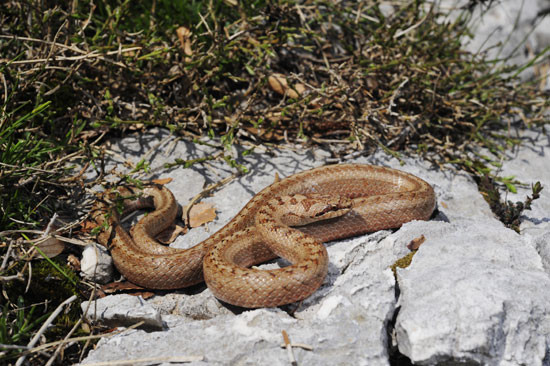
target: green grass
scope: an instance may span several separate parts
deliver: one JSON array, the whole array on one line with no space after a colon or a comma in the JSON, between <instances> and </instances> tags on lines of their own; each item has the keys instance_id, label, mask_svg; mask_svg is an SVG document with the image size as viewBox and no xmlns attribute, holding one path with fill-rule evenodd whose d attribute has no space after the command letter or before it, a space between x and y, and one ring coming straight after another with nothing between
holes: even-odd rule
<instances>
[{"instance_id":1,"label":"green grass","mask_svg":"<svg viewBox=\"0 0 550 366\"><path fill-rule=\"evenodd\" d=\"M10 229L19 226L21 222L34 226L46 218L37 211L52 211L47 204L42 206L35 198L42 196L42 187L27 188L36 184L38 178L45 183L58 180L66 175L67 169L60 168L52 161L52 157L60 157L72 151L67 143L69 136L57 137L52 132L54 126L48 126L47 112L52 103L48 101L40 104L28 112L18 117L18 112L25 108L25 104L3 116L0 123L0 200L2 207L0 214L0 228ZM74 125L77 134L82 126ZM71 133L76 133L72 129Z\"/></svg>"},{"instance_id":2,"label":"green grass","mask_svg":"<svg viewBox=\"0 0 550 366\"><path fill-rule=\"evenodd\" d=\"M27 288L27 282L16 280L3 283L3 295L7 300L0 310L0 353L0 360L14 360L25 350L25 346L48 317L56 306L71 296L76 294L80 295L82 287L77 284L78 280L77 275L68 269L62 258L55 258L50 260L28 263L22 260L13 263L2 275L12 275L22 271L22 267L32 266L32 284ZM78 305L74 305L57 317L44 333L45 339L62 338L80 317L80 309ZM3 349L2 345L17 345L21 347ZM77 334L83 334L80 330ZM37 358L34 362L40 362Z\"/></svg>"},{"instance_id":3,"label":"green grass","mask_svg":"<svg viewBox=\"0 0 550 366\"><path fill-rule=\"evenodd\" d=\"M469 34L470 13L466 10L455 21L436 22L440 15L436 11L426 12L425 1L399 2L394 16L385 16L376 3L369 3L318 1L312 6L289 0L244 1L220 0L172 2L164 0L136 2L124 1L76 1L59 4L26 0L0 3L0 60L2 93L0 97L0 254L3 259L9 246L20 255L29 248L27 239L35 239L30 230L43 229L54 213L60 214L59 234L78 237L84 191L101 182L104 153L101 145L108 139L159 126L196 143L208 144L216 150L207 157L189 160L175 160L166 167L186 167L212 160L224 161L234 170L246 174L246 168L231 153L233 144L245 145L244 156L258 145L278 146L297 142L307 146L326 145L337 139L341 156L358 151L368 153L380 148L398 157L403 153L419 155L439 165L454 164L474 176L478 182L490 181L493 190L514 189L519 182L496 173L504 152L520 142L508 136L508 127L523 128L548 124L543 114L549 106L548 97L536 88L536 82L522 84L517 77L524 68L541 62L548 51L525 65L513 66L462 51L461 43ZM0 319L2 343L23 345L48 312L37 304L52 294L34 276L26 293L17 279L1 285L9 288ZM29 264L71 287L51 303L55 306L74 293L87 296L88 291L66 279L71 275L63 263L10 258L0 272L0 276L20 274L27 279ZM274 72L284 75L290 85L305 84L307 91L296 98L276 94L267 81ZM516 224L521 207L500 202L492 192L492 203ZM176 31L181 27L189 28L192 54L185 53ZM98 181L84 181L81 168L88 167L98 172ZM148 161L142 161L133 168L137 172L148 169ZM38 354L30 361L40 365L46 358ZM74 354L85 351L84 345L66 359L75 361ZM479 148L485 148L486 155L478 154Z\"/></svg>"},{"instance_id":4,"label":"green grass","mask_svg":"<svg viewBox=\"0 0 550 366\"><path fill-rule=\"evenodd\" d=\"M14 310L10 310L8 304L4 305L0 319L0 344L20 344L24 341L30 339L32 335L32 331L37 329L50 314L51 313L46 313L37 318L33 319L33 315L38 306L33 304L28 311L24 305L24 300L22 296L17 297L17 306Z\"/></svg>"}]
</instances>

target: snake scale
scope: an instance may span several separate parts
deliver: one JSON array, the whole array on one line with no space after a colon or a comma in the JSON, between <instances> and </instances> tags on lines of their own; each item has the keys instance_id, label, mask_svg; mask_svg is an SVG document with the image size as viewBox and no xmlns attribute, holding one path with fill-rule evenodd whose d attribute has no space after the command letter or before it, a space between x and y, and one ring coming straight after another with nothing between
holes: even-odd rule
<instances>
[{"instance_id":1,"label":"snake scale","mask_svg":"<svg viewBox=\"0 0 550 366\"><path fill-rule=\"evenodd\" d=\"M177 205L173 195L167 188L155 185L143 189L144 196L152 197L152 201L144 198L132 201L127 197L120 206L113 203L115 196L136 196L142 192L135 188L122 188L107 193L93 208L91 214L101 229L97 242L108 247L118 270L130 281L146 288L157 289L175 289L187 287L204 281L217 298L231 304L249 308L278 306L301 300L311 295L322 283L327 273L328 263L327 251L322 243L384 229L395 228L410 220L428 220L435 207L435 195L431 186L423 180L411 174L385 167L356 164L340 164L320 167L295 174L272 184L253 197L230 222L206 240L189 249L177 249L161 245L153 238L174 222L177 212ZM145 207L155 207L153 211L139 221L128 233L120 224L121 211L131 211ZM291 264L280 269L264 270L249 267L277 257L286 258Z\"/></svg>"}]
</instances>

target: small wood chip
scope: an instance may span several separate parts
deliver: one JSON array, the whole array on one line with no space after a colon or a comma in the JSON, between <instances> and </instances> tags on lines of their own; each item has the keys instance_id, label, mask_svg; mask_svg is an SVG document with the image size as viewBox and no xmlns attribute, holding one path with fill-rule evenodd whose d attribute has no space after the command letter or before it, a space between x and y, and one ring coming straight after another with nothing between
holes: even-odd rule
<instances>
[{"instance_id":1,"label":"small wood chip","mask_svg":"<svg viewBox=\"0 0 550 366\"><path fill-rule=\"evenodd\" d=\"M36 243L36 246L39 250L36 256L39 257L44 256L48 258L53 258L60 254L65 249L65 244L53 235L57 233L58 226L56 222L58 216L57 213L54 213L50 220L41 237Z\"/></svg>"},{"instance_id":2,"label":"small wood chip","mask_svg":"<svg viewBox=\"0 0 550 366\"><path fill-rule=\"evenodd\" d=\"M143 290L143 287L140 286L127 281L122 281L124 282L112 282L108 284L101 286L101 288L104 292L109 293L113 293L122 290Z\"/></svg>"},{"instance_id":3,"label":"small wood chip","mask_svg":"<svg viewBox=\"0 0 550 366\"><path fill-rule=\"evenodd\" d=\"M421 235L421 236L414 239L410 241L410 242L407 246L408 249L411 250L416 250L423 244L425 240L425 236L423 235Z\"/></svg>"}]
</instances>

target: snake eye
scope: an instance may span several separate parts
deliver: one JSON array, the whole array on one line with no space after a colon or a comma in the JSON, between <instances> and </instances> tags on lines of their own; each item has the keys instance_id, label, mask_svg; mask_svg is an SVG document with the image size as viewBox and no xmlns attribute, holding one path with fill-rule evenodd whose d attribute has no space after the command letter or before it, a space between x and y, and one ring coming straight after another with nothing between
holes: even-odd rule
<instances>
[{"instance_id":1,"label":"snake eye","mask_svg":"<svg viewBox=\"0 0 550 366\"><path fill-rule=\"evenodd\" d=\"M335 211L339 209L336 205L327 205L324 209L318 212L313 216L318 217L325 215L327 213Z\"/></svg>"}]
</instances>

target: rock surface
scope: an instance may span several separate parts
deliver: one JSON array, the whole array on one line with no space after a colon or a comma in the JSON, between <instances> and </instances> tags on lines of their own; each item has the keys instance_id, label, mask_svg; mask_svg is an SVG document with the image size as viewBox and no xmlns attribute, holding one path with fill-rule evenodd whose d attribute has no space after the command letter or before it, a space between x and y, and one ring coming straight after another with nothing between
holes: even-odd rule
<instances>
[{"instance_id":1,"label":"rock surface","mask_svg":"<svg viewBox=\"0 0 550 366\"><path fill-rule=\"evenodd\" d=\"M163 330L163 323L160 311L140 297L122 294L105 297L92 302L83 302L81 305L82 310L88 320L93 322L100 319L103 324L110 326L130 326L143 321L142 328L152 330Z\"/></svg>"},{"instance_id":2,"label":"rock surface","mask_svg":"<svg viewBox=\"0 0 550 366\"><path fill-rule=\"evenodd\" d=\"M501 60L518 65L526 64L543 51L550 45L550 17L546 15L550 7L548 0L537 0L517 1L513 0L477 2L466 0L433 0L441 8L451 12L453 17L464 16L466 8L472 3L478 3L470 16L470 28L472 35L471 39L463 39L463 48L474 54L483 53L490 59ZM541 84L547 91L550 87L550 74L547 67L525 68L521 75L523 81L535 77L541 77Z\"/></svg>"},{"instance_id":3,"label":"rock surface","mask_svg":"<svg viewBox=\"0 0 550 366\"><path fill-rule=\"evenodd\" d=\"M550 279L543 269L540 256L534 248L515 232L491 221L475 221L468 225L443 223L432 225L425 232L426 240L409 268L397 271L401 295L399 299L400 310L396 323L396 339L400 352L407 356L417 364L441 364L449 361L488 365L541 365L549 348L550 316Z\"/></svg>"},{"instance_id":4,"label":"rock surface","mask_svg":"<svg viewBox=\"0 0 550 366\"><path fill-rule=\"evenodd\" d=\"M294 348L297 364L332 365L336 364L389 365L391 344L415 363L433 365L445 362L464 362L501 365L529 364L533 365L548 364L550 349L550 292L550 277L543 264L549 261L547 239L549 235L547 202L532 212L525 234L518 234L506 228L494 217L470 177L451 171L434 170L425 162L406 158L401 162L380 152L368 158L358 158L353 162L377 164L406 170L423 178L434 186L438 199L438 214L429 222L410 222L395 232L385 231L328 244L330 263L327 279L320 289L300 305L273 309L246 310L229 307L217 301L205 286L159 295L144 301L110 296L99 301L95 315L113 325L126 326L139 320L148 319L162 328L130 331L99 342L83 363L160 357L204 356L194 364L288 364L287 353L280 345L283 341L281 330L288 332L292 342L309 344L314 350ZM173 244L178 247L186 247L207 237L226 223L259 190L273 181L275 170L282 177L320 164L329 155L322 150L295 152L272 150L269 155L262 153L248 155L243 162L252 172L235 180L205 200L213 203L220 216L207 227L194 229ZM201 190L204 184L231 175L223 164L213 163L208 171L185 169L166 170L162 166L173 157L156 158L152 167L154 178L177 177L169 185L181 204ZM533 147L523 147L509 164L518 159L523 167L521 180L541 180L544 185L550 186L550 178L542 173L545 159L532 157ZM398 271L398 291L390 266L408 253L407 244L423 235L426 239L409 267ZM538 135L538 156L550 154L546 136ZM188 143L179 140L174 147L177 151L189 149ZM132 137L116 143L112 148L132 145ZM156 131L157 141L168 135L165 131ZM530 231L534 222L543 227Z\"/></svg>"}]
</instances>

